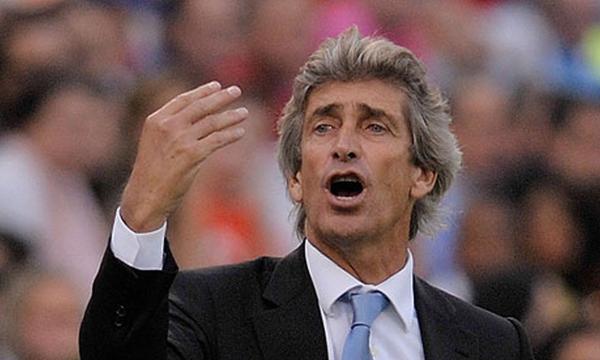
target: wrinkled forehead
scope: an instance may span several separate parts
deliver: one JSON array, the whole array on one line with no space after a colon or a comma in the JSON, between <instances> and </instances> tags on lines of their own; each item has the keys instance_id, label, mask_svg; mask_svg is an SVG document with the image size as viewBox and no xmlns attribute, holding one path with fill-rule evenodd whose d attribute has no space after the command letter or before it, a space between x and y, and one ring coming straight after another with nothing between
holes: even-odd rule
<instances>
[{"instance_id":1,"label":"wrinkled forehead","mask_svg":"<svg viewBox=\"0 0 600 360\"><path fill-rule=\"evenodd\" d=\"M408 123L409 115L409 97L405 87L392 82L378 79L363 79L352 81L342 81L332 80L314 87L308 91L303 105L303 127L313 119L320 116L340 116L351 113L374 116L386 117L399 122Z\"/></svg>"},{"instance_id":2,"label":"wrinkled forehead","mask_svg":"<svg viewBox=\"0 0 600 360\"><path fill-rule=\"evenodd\" d=\"M338 94L346 92L353 93L355 92L355 87L363 87L365 86L373 88L380 89L385 87L388 92L392 93L396 96L398 103L402 104L406 106L410 97L410 92L406 83L406 82L401 79L371 77L370 76L347 80L331 79L309 86L303 90L304 94L297 94L301 97L300 101L305 114L309 103L315 93L322 92L323 88L329 88L333 85L336 85Z\"/></svg>"}]
</instances>

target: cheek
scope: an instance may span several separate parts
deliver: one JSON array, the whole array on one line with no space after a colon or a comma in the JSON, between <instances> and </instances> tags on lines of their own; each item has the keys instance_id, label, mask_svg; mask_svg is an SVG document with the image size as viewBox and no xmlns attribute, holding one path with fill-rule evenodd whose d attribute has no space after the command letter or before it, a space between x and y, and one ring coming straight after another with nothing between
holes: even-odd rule
<instances>
[{"instance_id":1,"label":"cheek","mask_svg":"<svg viewBox=\"0 0 600 360\"><path fill-rule=\"evenodd\" d=\"M327 153L327 151L322 149L318 149L314 147L310 147L309 152L305 147L304 151L301 169L297 176L301 187L302 196L305 201L312 196L316 195L320 186L320 182L323 176L323 173L327 167L327 158L318 155Z\"/></svg>"},{"instance_id":2,"label":"cheek","mask_svg":"<svg viewBox=\"0 0 600 360\"><path fill-rule=\"evenodd\" d=\"M318 192L319 188L318 182L319 176L313 172L307 171L303 173L303 179L301 189L302 187L302 195L304 202L310 201L315 198L319 196Z\"/></svg>"},{"instance_id":3,"label":"cheek","mask_svg":"<svg viewBox=\"0 0 600 360\"><path fill-rule=\"evenodd\" d=\"M386 189L384 196L389 196L395 199L406 199L410 194L410 189L413 183L413 178L415 175L415 168L409 165L409 163L404 159L394 158L396 159L391 159L382 163L378 173L385 191Z\"/></svg>"}]
</instances>

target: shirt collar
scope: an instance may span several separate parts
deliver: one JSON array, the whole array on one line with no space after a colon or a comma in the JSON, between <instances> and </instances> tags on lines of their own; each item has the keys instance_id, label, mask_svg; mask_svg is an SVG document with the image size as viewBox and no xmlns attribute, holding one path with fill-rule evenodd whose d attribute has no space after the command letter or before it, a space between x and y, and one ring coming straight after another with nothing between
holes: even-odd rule
<instances>
[{"instance_id":1,"label":"shirt collar","mask_svg":"<svg viewBox=\"0 0 600 360\"><path fill-rule=\"evenodd\" d=\"M305 241L305 252L307 265L317 296L321 309L327 314L331 314L334 303L347 292L354 289L358 292L377 290L386 295L395 311L400 317L405 330L410 326L415 316L413 282L413 261L411 252L408 250L407 262L403 268L380 284L375 285L365 284L348 273L320 251L308 241Z\"/></svg>"}]
</instances>

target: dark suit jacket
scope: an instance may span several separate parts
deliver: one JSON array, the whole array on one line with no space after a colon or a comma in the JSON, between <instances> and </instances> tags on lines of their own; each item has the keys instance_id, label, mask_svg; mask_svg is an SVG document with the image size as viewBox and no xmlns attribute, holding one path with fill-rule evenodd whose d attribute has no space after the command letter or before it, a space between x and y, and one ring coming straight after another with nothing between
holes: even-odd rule
<instances>
[{"instance_id":1,"label":"dark suit jacket","mask_svg":"<svg viewBox=\"0 0 600 360\"><path fill-rule=\"evenodd\" d=\"M306 266L303 245L284 258L262 258L242 264L177 273L177 267L167 248L164 271L141 271L133 269L117 260L108 249L94 284L93 294L86 311L80 334L81 360L104 359L269 359L273 360L294 359L327 359L326 341L316 295ZM532 359L528 341L520 325L515 320L502 318L468 304L429 285L424 281L416 277L414 282L415 304L420 325L426 360L491 359Z\"/></svg>"}]
</instances>

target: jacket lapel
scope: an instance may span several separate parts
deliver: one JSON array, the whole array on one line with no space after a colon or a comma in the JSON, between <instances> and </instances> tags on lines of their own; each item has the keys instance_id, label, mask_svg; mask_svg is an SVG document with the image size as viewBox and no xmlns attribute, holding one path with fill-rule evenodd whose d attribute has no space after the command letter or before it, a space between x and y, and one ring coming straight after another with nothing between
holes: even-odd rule
<instances>
[{"instance_id":1,"label":"jacket lapel","mask_svg":"<svg viewBox=\"0 0 600 360\"><path fill-rule=\"evenodd\" d=\"M259 344L265 359L327 359L327 351L325 335L316 295L305 261L304 245L300 247L286 257L276 266L263 294L265 300L270 306L253 317L253 321Z\"/></svg>"},{"instance_id":2,"label":"jacket lapel","mask_svg":"<svg viewBox=\"0 0 600 360\"><path fill-rule=\"evenodd\" d=\"M457 316L455 307L445 298L441 295L440 291L432 287L419 278L415 277L414 287L415 293L415 305L419 322L424 350L426 360L454 360L479 359L478 340L475 334L460 328L453 319Z\"/></svg>"}]
</instances>

